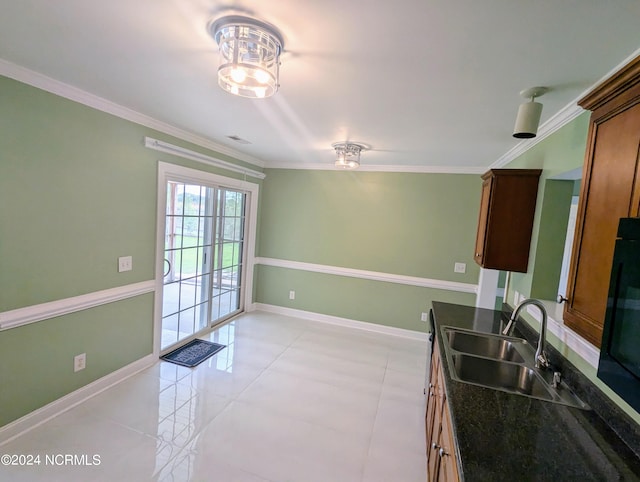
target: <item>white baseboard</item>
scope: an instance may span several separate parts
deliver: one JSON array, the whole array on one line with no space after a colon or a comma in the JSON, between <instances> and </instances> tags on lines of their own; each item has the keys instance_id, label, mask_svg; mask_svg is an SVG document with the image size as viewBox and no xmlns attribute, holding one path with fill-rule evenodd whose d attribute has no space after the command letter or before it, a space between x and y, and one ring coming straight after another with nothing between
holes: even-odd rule
<instances>
[{"instance_id":1,"label":"white baseboard","mask_svg":"<svg viewBox=\"0 0 640 482\"><path fill-rule=\"evenodd\" d=\"M157 357L150 354L126 366L72 392L24 416L0 428L0 446L37 427L58 415L76 406L86 400L151 366L157 361Z\"/></svg>"},{"instance_id":2,"label":"white baseboard","mask_svg":"<svg viewBox=\"0 0 640 482\"><path fill-rule=\"evenodd\" d=\"M300 310L274 305L259 303L253 303L247 311L254 311L258 310L277 314L305 319L340 326L358 329L383 334L413 339L423 341L427 341L427 333L382 325L374 323L360 321L349 319L318 313Z\"/></svg>"}]
</instances>

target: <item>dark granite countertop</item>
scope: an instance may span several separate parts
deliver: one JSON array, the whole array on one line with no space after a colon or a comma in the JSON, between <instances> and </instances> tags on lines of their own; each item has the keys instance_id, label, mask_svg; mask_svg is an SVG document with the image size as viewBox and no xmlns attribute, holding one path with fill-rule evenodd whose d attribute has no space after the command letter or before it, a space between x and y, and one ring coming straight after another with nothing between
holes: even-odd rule
<instances>
[{"instance_id":1,"label":"dark granite countertop","mask_svg":"<svg viewBox=\"0 0 640 482\"><path fill-rule=\"evenodd\" d=\"M503 314L497 311L434 301L436 342L440 348L447 401L451 412L461 478L466 481L606 481L623 480L640 481L640 430L637 424L612 403L606 401L603 393L550 346L548 350L551 361L561 368L565 381L582 399L594 408L588 411L455 381L450 376L440 326L450 326L497 334L500 330ZM536 334L524 323L518 322L516 336L528 338Z\"/></svg>"}]
</instances>

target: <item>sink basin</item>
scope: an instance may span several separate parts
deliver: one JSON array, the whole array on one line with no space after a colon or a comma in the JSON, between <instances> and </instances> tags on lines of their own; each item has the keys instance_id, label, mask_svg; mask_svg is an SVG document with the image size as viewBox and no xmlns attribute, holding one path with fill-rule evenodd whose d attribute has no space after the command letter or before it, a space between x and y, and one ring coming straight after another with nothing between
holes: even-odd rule
<instances>
[{"instance_id":1,"label":"sink basin","mask_svg":"<svg viewBox=\"0 0 640 482\"><path fill-rule=\"evenodd\" d=\"M516 344L527 344L526 340L517 339L509 337L503 337L449 329L444 332L451 348L456 351L481 356L498 360L510 361L520 363L524 362L524 358L516 349Z\"/></svg>"},{"instance_id":2,"label":"sink basin","mask_svg":"<svg viewBox=\"0 0 640 482\"><path fill-rule=\"evenodd\" d=\"M506 392L584 409L590 408L583 402L562 382L555 388L552 383L553 373L548 370L542 370L534 367L535 349L524 339L494 334L483 333L445 326L441 328L444 338L444 349L451 378L456 381L480 386Z\"/></svg>"},{"instance_id":3,"label":"sink basin","mask_svg":"<svg viewBox=\"0 0 640 482\"><path fill-rule=\"evenodd\" d=\"M534 370L523 365L503 362L461 354L454 354L452 358L455 377L459 380L492 388L553 401L553 397L542 380L538 376Z\"/></svg>"}]
</instances>

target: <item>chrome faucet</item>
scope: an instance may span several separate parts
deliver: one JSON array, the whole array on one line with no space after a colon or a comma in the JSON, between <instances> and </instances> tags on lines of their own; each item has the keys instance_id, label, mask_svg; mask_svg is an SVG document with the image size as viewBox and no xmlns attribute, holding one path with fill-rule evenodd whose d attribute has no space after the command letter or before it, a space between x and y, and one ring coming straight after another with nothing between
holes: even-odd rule
<instances>
[{"instance_id":1,"label":"chrome faucet","mask_svg":"<svg viewBox=\"0 0 640 482\"><path fill-rule=\"evenodd\" d=\"M548 368L550 365L545 352L545 337L547 322L547 312L542 302L536 299L526 299L516 306L507 324L502 333L504 335L509 335L513 327L522 308L530 304L538 307L541 313L542 317L537 349L535 355L535 368Z\"/></svg>"}]
</instances>

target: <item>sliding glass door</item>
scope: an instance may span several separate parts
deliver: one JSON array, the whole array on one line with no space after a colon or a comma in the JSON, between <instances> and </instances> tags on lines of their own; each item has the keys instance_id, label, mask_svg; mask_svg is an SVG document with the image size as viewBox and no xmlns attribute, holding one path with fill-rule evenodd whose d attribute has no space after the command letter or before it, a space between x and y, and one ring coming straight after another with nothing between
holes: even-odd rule
<instances>
[{"instance_id":1,"label":"sliding glass door","mask_svg":"<svg viewBox=\"0 0 640 482\"><path fill-rule=\"evenodd\" d=\"M242 286L246 200L246 193L220 187L208 186L172 181L168 181L167 186L165 229L161 351L194 337L198 333L242 310Z\"/></svg>"}]
</instances>

